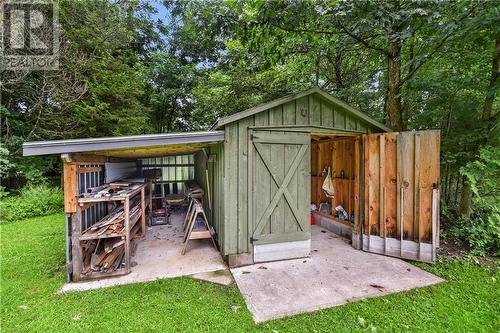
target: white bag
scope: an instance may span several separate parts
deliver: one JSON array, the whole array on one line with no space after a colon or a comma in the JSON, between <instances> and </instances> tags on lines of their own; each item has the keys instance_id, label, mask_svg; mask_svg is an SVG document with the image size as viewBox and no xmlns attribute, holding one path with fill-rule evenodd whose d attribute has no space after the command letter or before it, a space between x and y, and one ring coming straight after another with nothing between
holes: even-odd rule
<instances>
[{"instance_id":1,"label":"white bag","mask_svg":"<svg viewBox=\"0 0 500 333\"><path fill-rule=\"evenodd\" d=\"M328 172L323 183L322 188L324 190L327 197L330 198L334 197L334 187L332 179L330 173L330 168L328 168Z\"/></svg>"}]
</instances>

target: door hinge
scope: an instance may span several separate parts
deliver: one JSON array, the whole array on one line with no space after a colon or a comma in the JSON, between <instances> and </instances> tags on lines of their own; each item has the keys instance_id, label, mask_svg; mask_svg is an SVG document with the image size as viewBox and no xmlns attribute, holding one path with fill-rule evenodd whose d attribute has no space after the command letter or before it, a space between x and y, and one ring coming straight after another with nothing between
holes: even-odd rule
<instances>
[{"instance_id":1,"label":"door hinge","mask_svg":"<svg viewBox=\"0 0 500 333\"><path fill-rule=\"evenodd\" d=\"M252 237L250 237L250 242L253 243L256 241L260 240L259 239Z\"/></svg>"},{"instance_id":2,"label":"door hinge","mask_svg":"<svg viewBox=\"0 0 500 333\"><path fill-rule=\"evenodd\" d=\"M256 137L254 133L251 133L250 136L250 140L253 141L259 137Z\"/></svg>"}]
</instances>

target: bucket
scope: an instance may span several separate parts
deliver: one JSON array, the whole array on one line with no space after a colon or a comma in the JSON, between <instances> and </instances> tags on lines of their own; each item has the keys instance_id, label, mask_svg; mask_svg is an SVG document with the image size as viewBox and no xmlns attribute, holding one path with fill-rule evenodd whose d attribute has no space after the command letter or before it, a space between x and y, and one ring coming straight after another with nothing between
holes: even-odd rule
<instances>
[{"instance_id":1,"label":"bucket","mask_svg":"<svg viewBox=\"0 0 500 333\"><path fill-rule=\"evenodd\" d=\"M314 214L310 214L310 219L311 225L315 225L315 218Z\"/></svg>"}]
</instances>

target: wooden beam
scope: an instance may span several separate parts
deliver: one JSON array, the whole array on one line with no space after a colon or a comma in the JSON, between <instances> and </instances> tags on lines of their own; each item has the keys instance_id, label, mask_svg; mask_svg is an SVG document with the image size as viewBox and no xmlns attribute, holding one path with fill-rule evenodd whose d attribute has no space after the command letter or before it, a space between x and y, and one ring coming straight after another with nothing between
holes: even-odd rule
<instances>
[{"instance_id":1,"label":"wooden beam","mask_svg":"<svg viewBox=\"0 0 500 333\"><path fill-rule=\"evenodd\" d=\"M357 233L361 233L360 220L360 216L359 218L360 210L360 153L360 141L359 137L355 139L354 154L354 229Z\"/></svg>"},{"instance_id":2,"label":"wooden beam","mask_svg":"<svg viewBox=\"0 0 500 333\"><path fill-rule=\"evenodd\" d=\"M311 142L311 144L315 145L319 144L323 144L332 142L343 141L354 141L359 136L337 136L329 139L327 139Z\"/></svg>"},{"instance_id":3,"label":"wooden beam","mask_svg":"<svg viewBox=\"0 0 500 333\"><path fill-rule=\"evenodd\" d=\"M77 164L64 162L63 165L63 177L64 199L64 207L66 213L75 213L77 208L78 183L77 174Z\"/></svg>"},{"instance_id":4,"label":"wooden beam","mask_svg":"<svg viewBox=\"0 0 500 333\"><path fill-rule=\"evenodd\" d=\"M75 153L77 154L69 154L69 156L71 160L71 162L76 162L92 164L102 164L108 162L108 158L106 156L102 156L90 154L81 154Z\"/></svg>"},{"instance_id":5,"label":"wooden beam","mask_svg":"<svg viewBox=\"0 0 500 333\"><path fill-rule=\"evenodd\" d=\"M141 164L141 168L145 168L164 167L193 167L196 165L193 163L194 164L186 163L182 164Z\"/></svg>"},{"instance_id":6,"label":"wooden beam","mask_svg":"<svg viewBox=\"0 0 500 333\"><path fill-rule=\"evenodd\" d=\"M82 263L82 252L80 244L79 237L81 234L82 229L81 224L81 210L77 208L77 211L71 215L71 253L73 268L72 281L76 282L81 280L82 268L83 270Z\"/></svg>"},{"instance_id":7,"label":"wooden beam","mask_svg":"<svg viewBox=\"0 0 500 333\"><path fill-rule=\"evenodd\" d=\"M92 167L86 167L80 166L77 168L77 172L80 173L96 172L100 172L103 171L103 167L102 166Z\"/></svg>"}]
</instances>

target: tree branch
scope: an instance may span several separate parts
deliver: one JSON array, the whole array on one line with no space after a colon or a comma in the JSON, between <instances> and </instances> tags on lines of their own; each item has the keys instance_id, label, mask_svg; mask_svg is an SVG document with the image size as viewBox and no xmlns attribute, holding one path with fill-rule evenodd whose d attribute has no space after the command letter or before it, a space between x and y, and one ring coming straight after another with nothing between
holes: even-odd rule
<instances>
[{"instance_id":1,"label":"tree branch","mask_svg":"<svg viewBox=\"0 0 500 333\"><path fill-rule=\"evenodd\" d=\"M340 21L336 20L336 23L345 34L346 34L366 47L367 48L377 51L389 57L390 53L385 49L372 45L364 38L355 34L347 29Z\"/></svg>"},{"instance_id":2,"label":"tree branch","mask_svg":"<svg viewBox=\"0 0 500 333\"><path fill-rule=\"evenodd\" d=\"M416 71L420 68L432 58L446 43L456 32L456 29L455 29L449 33L440 40L432 51L425 56L415 65L412 64L412 68L409 69L407 75L401 79L400 83L401 87L405 83L412 78ZM465 20L476 8L476 6L472 6L469 11L461 17L455 21L457 24ZM464 35L464 37L468 35L473 29L469 29Z\"/></svg>"}]
</instances>

